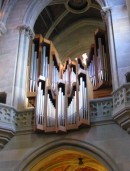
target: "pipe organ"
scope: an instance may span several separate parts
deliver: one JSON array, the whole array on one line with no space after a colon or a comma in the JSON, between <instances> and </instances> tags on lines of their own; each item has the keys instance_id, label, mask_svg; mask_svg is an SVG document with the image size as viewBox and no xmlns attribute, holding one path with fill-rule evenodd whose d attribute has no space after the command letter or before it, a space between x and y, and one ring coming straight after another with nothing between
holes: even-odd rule
<instances>
[{"instance_id":1,"label":"pipe organ","mask_svg":"<svg viewBox=\"0 0 130 171\"><path fill-rule=\"evenodd\" d=\"M59 58L58 53L55 48L52 42L46 39L42 38L42 35L37 35L31 43L30 50L30 55L28 65L29 70L28 73L27 95L29 103L35 107L35 130L40 130L46 132L58 132L60 131L65 132L71 129L77 129L79 126L84 125L88 126L90 123L88 114L87 85L86 70L86 66L82 63L82 59L79 57L77 61L72 61L68 59L62 64Z\"/></svg>"},{"instance_id":2,"label":"pipe organ","mask_svg":"<svg viewBox=\"0 0 130 171\"><path fill-rule=\"evenodd\" d=\"M38 50L36 45L37 44L33 42L32 47L31 63L30 70L30 76L29 80L30 78L29 87L29 92L35 92L37 87L36 88L37 85L37 81L36 83L37 77L38 72L37 74L38 62Z\"/></svg>"},{"instance_id":3,"label":"pipe organ","mask_svg":"<svg viewBox=\"0 0 130 171\"><path fill-rule=\"evenodd\" d=\"M96 65L95 61L94 48L95 45L91 45L89 56L88 67L88 73L93 86L96 86L97 85L96 72Z\"/></svg>"},{"instance_id":4,"label":"pipe organ","mask_svg":"<svg viewBox=\"0 0 130 171\"><path fill-rule=\"evenodd\" d=\"M78 117L77 112L78 112L77 105L77 86L78 85L74 84L71 90L71 93L68 95L67 100L67 125L68 129L77 128L77 115Z\"/></svg>"},{"instance_id":5,"label":"pipe organ","mask_svg":"<svg viewBox=\"0 0 130 171\"><path fill-rule=\"evenodd\" d=\"M107 43L106 35L105 31L101 30L102 29L97 29L95 33L94 39L95 37L95 43L91 45L89 56L88 62L87 63L88 69L88 73L93 86L94 90L97 90L103 87L106 88L111 87L112 84L111 81L110 64L109 55Z\"/></svg>"}]
</instances>

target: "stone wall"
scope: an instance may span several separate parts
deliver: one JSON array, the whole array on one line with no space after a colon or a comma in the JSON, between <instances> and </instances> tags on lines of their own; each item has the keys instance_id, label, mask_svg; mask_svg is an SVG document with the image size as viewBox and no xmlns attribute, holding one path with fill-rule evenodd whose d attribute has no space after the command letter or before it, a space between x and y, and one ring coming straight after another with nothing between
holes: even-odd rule
<instances>
[{"instance_id":1,"label":"stone wall","mask_svg":"<svg viewBox=\"0 0 130 171\"><path fill-rule=\"evenodd\" d=\"M125 75L129 70L130 72L130 57L129 59L130 53L130 25L128 15L125 4L121 5L119 5L112 7L112 16L113 24L114 36L115 40L116 54L118 69L119 79L120 85L124 84L126 82Z\"/></svg>"},{"instance_id":2,"label":"stone wall","mask_svg":"<svg viewBox=\"0 0 130 171\"><path fill-rule=\"evenodd\" d=\"M130 139L129 135L116 124L114 123L110 123L108 124L100 124L93 126L90 128L86 128L76 131L69 132L65 134L49 134L34 134L36 133L28 134L21 134L14 136L1 152L0 155L1 160L0 163L0 168L4 171L18 171L18 168L19 164L25 160L27 156L31 156L31 155L35 154L36 150L40 148L41 147L46 148L46 145L53 142L54 141L59 141L67 139L69 143L72 139L76 141L77 140L81 141L87 144L90 144L96 148L97 148L102 151L111 158L114 163L118 166L119 170L120 171L129 171L130 165L130 149L129 145L130 143Z\"/></svg>"}]
</instances>

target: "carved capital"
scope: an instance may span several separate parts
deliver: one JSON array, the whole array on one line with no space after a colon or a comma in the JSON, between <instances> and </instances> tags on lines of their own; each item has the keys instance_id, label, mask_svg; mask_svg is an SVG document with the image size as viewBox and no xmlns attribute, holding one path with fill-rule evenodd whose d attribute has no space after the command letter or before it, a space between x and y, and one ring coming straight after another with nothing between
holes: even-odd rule
<instances>
[{"instance_id":1,"label":"carved capital","mask_svg":"<svg viewBox=\"0 0 130 171\"><path fill-rule=\"evenodd\" d=\"M111 12L111 8L109 7L103 7L101 11L101 15L104 22L107 23L108 19L110 16Z\"/></svg>"},{"instance_id":2,"label":"carved capital","mask_svg":"<svg viewBox=\"0 0 130 171\"><path fill-rule=\"evenodd\" d=\"M22 32L31 39L33 39L34 35L34 33L30 27L25 25L21 25L16 28L21 32Z\"/></svg>"},{"instance_id":3,"label":"carved capital","mask_svg":"<svg viewBox=\"0 0 130 171\"><path fill-rule=\"evenodd\" d=\"M0 36L5 33L6 33L7 30L4 23L1 21L0 22Z\"/></svg>"}]
</instances>

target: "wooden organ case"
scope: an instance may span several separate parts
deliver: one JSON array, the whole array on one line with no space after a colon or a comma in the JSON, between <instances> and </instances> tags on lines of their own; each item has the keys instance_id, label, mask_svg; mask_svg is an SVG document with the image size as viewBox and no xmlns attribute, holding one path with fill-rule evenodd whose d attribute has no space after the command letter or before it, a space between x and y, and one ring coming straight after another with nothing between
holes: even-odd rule
<instances>
[{"instance_id":1,"label":"wooden organ case","mask_svg":"<svg viewBox=\"0 0 130 171\"><path fill-rule=\"evenodd\" d=\"M35 130L40 130L46 132L60 132L58 131L66 132L67 130L76 129L82 125L86 126L90 126L89 113L88 115L87 81L86 66L82 63L82 59L78 57L77 61L72 61L68 59L62 64L59 58L57 51L52 42L44 38L40 35L36 35L36 36L32 42L30 48L30 55L28 65L28 67L27 94L29 104L35 107Z\"/></svg>"},{"instance_id":2,"label":"wooden organ case","mask_svg":"<svg viewBox=\"0 0 130 171\"><path fill-rule=\"evenodd\" d=\"M92 84L93 86L93 92L94 98L98 98L103 97L110 96L112 91L112 86L110 66L110 60L109 56L108 45L107 41L106 32L100 29L98 29L95 31L94 40L95 40L94 44L91 45L88 59L87 63L88 73L89 76Z\"/></svg>"}]
</instances>

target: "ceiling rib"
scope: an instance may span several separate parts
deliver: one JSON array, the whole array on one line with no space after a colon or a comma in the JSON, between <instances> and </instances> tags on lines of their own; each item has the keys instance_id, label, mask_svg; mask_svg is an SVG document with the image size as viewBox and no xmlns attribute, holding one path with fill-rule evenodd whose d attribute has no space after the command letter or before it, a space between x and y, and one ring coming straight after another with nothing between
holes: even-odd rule
<instances>
[{"instance_id":1,"label":"ceiling rib","mask_svg":"<svg viewBox=\"0 0 130 171\"><path fill-rule=\"evenodd\" d=\"M52 25L53 25L54 21L50 13L48 8L46 7L45 9L50 20ZM54 30L57 32L58 32L57 28L55 26Z\"/></svg>"},{"instance_id":2,"label":"ceiling rib","mask_svg":"<svg viewBox=\"0 0 130 171\"><path fill-rule=\"evenodd\" d=\"M46 28L48 29L49 26L47 24L44 19L42 15L40 13L40 17Z\"/></svg>"},{"instance_id":3,"label":"ceiling rib","mask_svg":"<svg viewBox=\"0 0 130 171\"><path fill-rule=\"evenodd\" d=\"M45 36L45 38L47 38L48 39L55 28L60 22L69 12L68 10L65 10L55 21L47 32Z\"/></svg>"}]
</instances>

